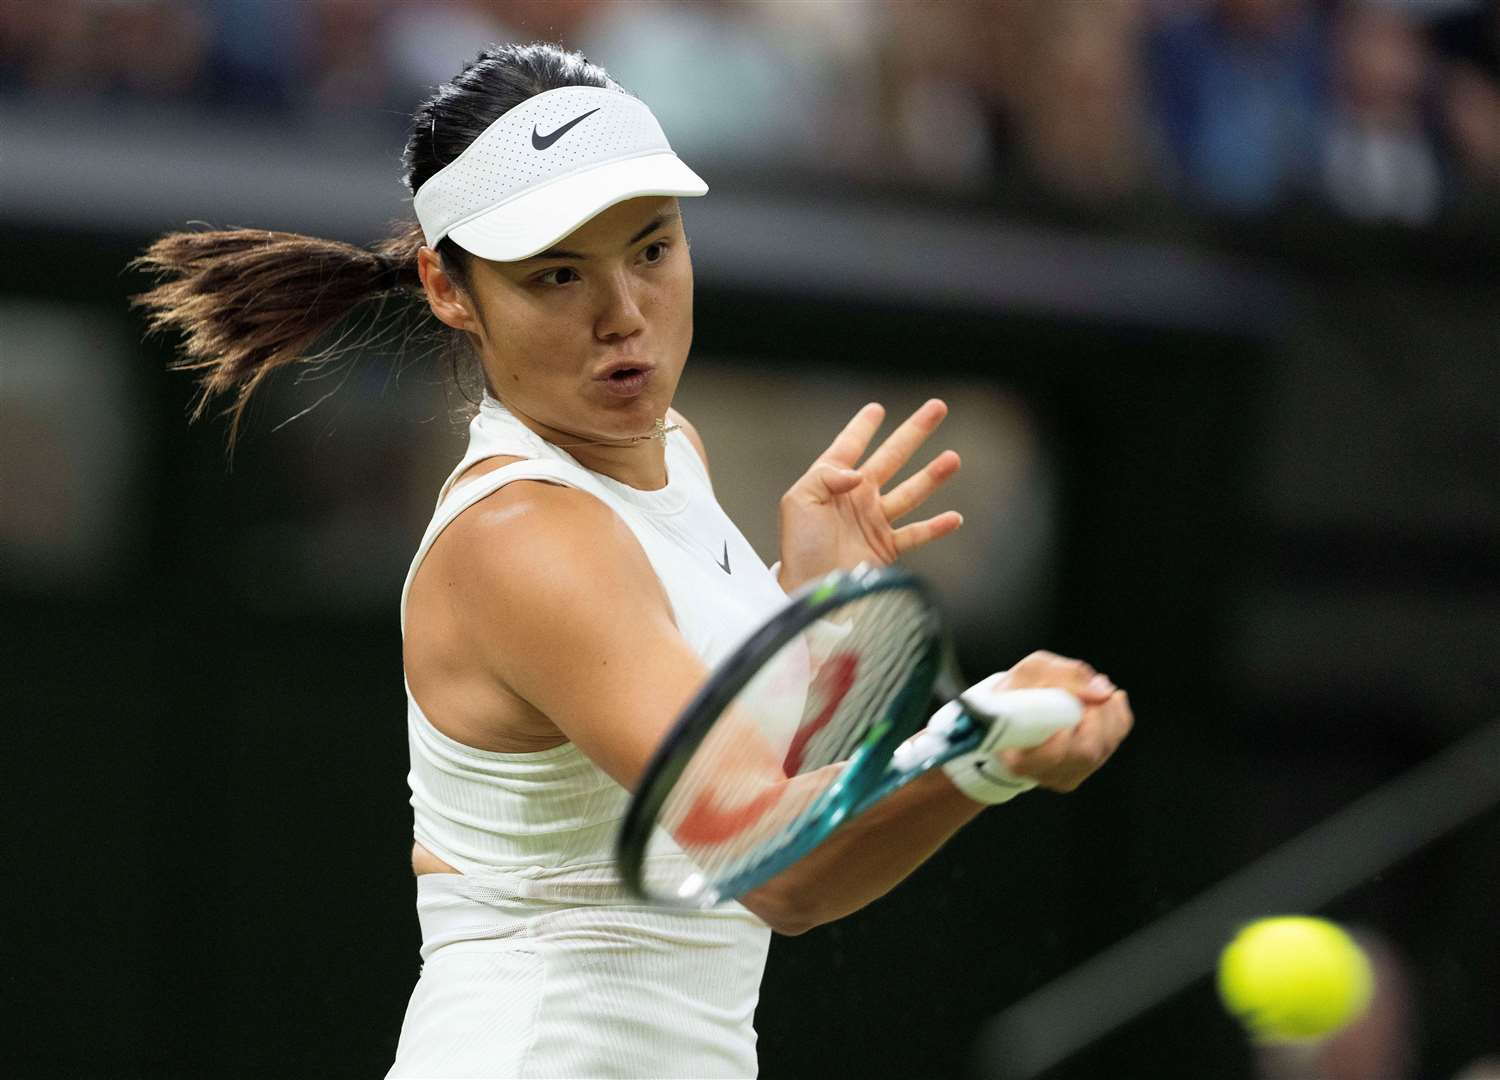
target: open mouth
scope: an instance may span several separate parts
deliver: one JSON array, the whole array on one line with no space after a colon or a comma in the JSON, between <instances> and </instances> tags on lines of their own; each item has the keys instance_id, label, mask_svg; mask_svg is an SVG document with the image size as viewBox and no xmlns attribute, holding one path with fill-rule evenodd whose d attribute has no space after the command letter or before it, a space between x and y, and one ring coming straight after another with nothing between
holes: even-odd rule
<instances>
[{"instance_id":1,"label":"open mouth","mask_svg":"<svg viewBox=\"0 0 1500 1080\"><path fill-rule=\"evenodd\" d=\"M644 388L651 374L651 369L646 367L623 367L611 372L600 380L609 391L620 396L633 396L641 392Z\"/></svg>"}]
</instances>

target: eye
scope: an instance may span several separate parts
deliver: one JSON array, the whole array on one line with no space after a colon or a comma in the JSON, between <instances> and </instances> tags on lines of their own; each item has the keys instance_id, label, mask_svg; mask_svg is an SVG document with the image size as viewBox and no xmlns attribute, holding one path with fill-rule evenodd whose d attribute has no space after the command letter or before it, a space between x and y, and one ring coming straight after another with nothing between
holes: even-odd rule
<instances>
[{"instance_id":1,"label":"eye","mask_svg":"<svg viewBox=\"0 0 1500 1080\"><path fill-rule=\"evenodd\" d=\"M554 286L567 285L572 279L582 280L572 267L557 267L539 274L534 280L540 284ZM571 278L556 280L561 275L572 275Z\"/></svg>"},{"instance_id":2,"label":"eye","mask_svg":"<svg viewBox=\"0 0 1500 1080\"><path fill-rule=\"evenodd\" d=\"M642 254L648 264L657 264L665 259L669 244L664 241L656 241L644 248Z\"/></svg>"}]
</instances>

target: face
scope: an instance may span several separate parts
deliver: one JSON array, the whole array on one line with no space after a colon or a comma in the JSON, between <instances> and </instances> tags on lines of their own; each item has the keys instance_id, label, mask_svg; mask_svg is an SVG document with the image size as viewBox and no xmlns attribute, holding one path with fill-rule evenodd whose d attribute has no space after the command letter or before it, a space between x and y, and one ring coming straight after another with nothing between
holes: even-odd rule
<instances>
[{"instance_id":1,"label":"face","mask_svg":"<svg viewBox=\"0 0 1500 1080\"><path fill-rule=\"evenodd\" d=\"M607 209L543 253L515 263L472 259L471 296L464 297L423 269L434 312L447 323L468 330L478 341L490 390L521 415L551 428L595 438L623 438L647 432L671 404L691 344L693 280L687 244L676 198L652 196L630 200Z\"/></svg>"}]
</instances>

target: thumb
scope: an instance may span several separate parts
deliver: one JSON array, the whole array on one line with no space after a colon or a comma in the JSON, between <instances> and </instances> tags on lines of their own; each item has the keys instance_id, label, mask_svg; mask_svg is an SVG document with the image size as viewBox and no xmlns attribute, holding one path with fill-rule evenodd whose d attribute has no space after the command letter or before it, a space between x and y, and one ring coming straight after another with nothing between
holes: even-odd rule
<instances>
[{"instance_id":1,"label":"thumb","mask_svg":"<svg viewBox=\"0 0 1500 1080\"><path fill-rule=\"evenodd\" d=\"M824 464L816 467L807 474L815 489L820 488L831 496L838 496L851 491L859 485L863 478L857 470L837 467L832 465Z\"/></svg>"}]
</instances>

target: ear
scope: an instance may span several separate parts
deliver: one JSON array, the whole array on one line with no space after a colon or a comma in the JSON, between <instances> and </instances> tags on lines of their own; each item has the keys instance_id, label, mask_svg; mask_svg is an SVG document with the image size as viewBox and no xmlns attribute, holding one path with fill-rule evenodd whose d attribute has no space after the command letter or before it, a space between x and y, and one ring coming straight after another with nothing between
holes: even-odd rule
<instances>
[{"instance_id":1,"label":"ear","mask_svg":"<svg viewBox=\"0 0 1500 1080\"><path fill-rule=\"evenodd\" d=\"M426 293L430 309L439 320L456 329L478 333L481 328L467 297L452 278L443 268L441 257L431 248L423 246L418 253L418 271Z\"/></svg>"}]
</instances>

